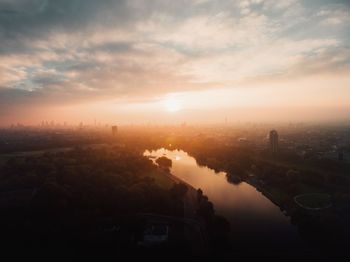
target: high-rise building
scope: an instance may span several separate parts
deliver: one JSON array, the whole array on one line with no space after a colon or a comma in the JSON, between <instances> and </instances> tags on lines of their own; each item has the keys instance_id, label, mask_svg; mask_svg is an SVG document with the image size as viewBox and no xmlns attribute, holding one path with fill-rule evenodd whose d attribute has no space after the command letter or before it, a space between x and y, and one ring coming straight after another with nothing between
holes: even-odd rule
<instances>
[{"instance_id":1,"label":"high-rise building","mask_svg":"<svg viewBox=\"0 0 350 262\"><path fill-rule=\"evenodd\" d=\"M119 126L114 125L111 127L112 131L112 135L115 136L117 135L118 127Z\"/></svg>"},{"instance_id":2,"label":"high-rise building","mask_svg":"<svg viewBox=\"0 0 350 262\"><path fill-rule=\"evenodd\" d=\"M276 130L271 130L269 134L270 148L271 152L274 154L276 154L278 151L278 134Z\"/></svg>"}]
</instances>

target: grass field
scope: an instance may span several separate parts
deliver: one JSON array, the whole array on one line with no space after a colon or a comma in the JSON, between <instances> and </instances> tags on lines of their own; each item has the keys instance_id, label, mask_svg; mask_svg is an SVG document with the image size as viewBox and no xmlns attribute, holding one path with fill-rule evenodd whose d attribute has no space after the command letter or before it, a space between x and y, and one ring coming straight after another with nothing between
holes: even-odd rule
<instances>
[{"instance_id":1,"label":"grass field","mask_svg":"<svg viewBox=\"0 0 350 262\"><path fill-rule=\"evenodd\" d=\"M332 206L332 203L329 194L313 193L311 194L304 194L296 196L294 199L297 204L303 208L308 209L314 210L318 210L328 208Z\"/></svg>"}]
</instances>

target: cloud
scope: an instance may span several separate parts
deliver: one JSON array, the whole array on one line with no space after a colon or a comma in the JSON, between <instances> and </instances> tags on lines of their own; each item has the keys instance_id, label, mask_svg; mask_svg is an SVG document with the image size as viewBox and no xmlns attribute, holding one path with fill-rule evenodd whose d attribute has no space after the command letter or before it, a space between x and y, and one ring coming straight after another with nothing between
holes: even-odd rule
<instances>
[{"instance_id":1,"label":"cloud","mask_svg":"<svg viewBox=\"0 0 350 262\"><path fill-rule=\"evenodd\" d=\"M268 0L244 0L240 1L222 0L181 0L177 1L163 0L121 0L117 1L107 0L100 1L86 0L0 0L0 96L3 110L19 106L34 104L61 104L108 99L132 100L142 96L146 99L172 92L189 91L222 87L231 88L262 77L272 79L276 76L292 74L301 77L306 74L315 74L326 71L332 72L347 67L350 61L348 54L349 36L349 6L340 1L336 4L325 1L317 5L308 4L295 0L272 1Z\"/></svg>"},{"instance_id":2,"label":"cloud","mask_svg":"<svg viewBox=\"0 0 350 262\"><path fill-rule=\"evenodd\" d=\"M334 26L344 24L349 22L350 20L350 10L345 9L345 11L341 6L335 5L337 6L328 7L327 9L323 9L319 11L316 15L321 18L321 24L328 26L326 25Z\"/></svg>"}]
</instances>

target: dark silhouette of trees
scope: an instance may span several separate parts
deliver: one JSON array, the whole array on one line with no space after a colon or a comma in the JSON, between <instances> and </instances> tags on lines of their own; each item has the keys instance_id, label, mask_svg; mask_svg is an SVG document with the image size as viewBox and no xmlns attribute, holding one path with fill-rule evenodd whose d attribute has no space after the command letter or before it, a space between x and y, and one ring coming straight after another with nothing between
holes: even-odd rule
<instances>
[{"instance_id":1,"label":"dark silhouette of trees","mask_svg":"<svg viewBox=\"0 0 350 262\"><path fill-rule=\"evenodd\" d=\"M188 190L188 188L185 184L181 183L177 183L176 185L175 183L171 189L171 192L174 197L179 199L183 198Z\"/></svg>"},{"instance_id":2,"label":"dark silhouette of trees","mask_svg":"<svg viewBox=\"0 0 350 262\"><path fill-rule=\"evenodd\" d=\"M159 166L163 168L168 169L172 166L172 160L164 156L157 158L156 162Z\"/></svg>"},{"instance_id":3,"label":"dark silhouette of trees","mask_svg":"<svg viewBox=\"0 0 350 262\"><path fill-rule=\"evenodd\" d=\"M32 156L22 159L11 158L7 163L0 167L0 190L14 190L7 194L12 198L3 200L17 207L15 212L6 212L8 221L13 221L13 228L7 232L9 237L21 239L31 238L31 244L39 243L53 246L75 240L81 243L87 234L104 220L108 218L117 221L126 216L131 217L141 213L152 213L183 217L183 197L187 189L185 185L177 184L171 189L161 187L154 179L158 176L164 176L153 162L131 148L117 149L95 149L79 147L70 151ZM3 215L0 219L2 225L8 224ZM162 165L169 166L169 160L161 160ZM24 194L20 189L29 189L29 193Z\"/></svg>"}]
</instances>

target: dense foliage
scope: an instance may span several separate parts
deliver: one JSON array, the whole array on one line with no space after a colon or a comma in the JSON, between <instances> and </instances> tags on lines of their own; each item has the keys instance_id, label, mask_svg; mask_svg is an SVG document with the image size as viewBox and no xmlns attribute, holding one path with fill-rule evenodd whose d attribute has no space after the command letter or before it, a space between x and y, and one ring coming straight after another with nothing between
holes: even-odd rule
<instances>
[{"instance_id":1,"label":"dense foliage","mask_svg":"<svg viewBox=\"0 0 350 262\"><path fill-rule=\"evenodd\" d=\"M17 158L12 158L1 167L0 187L2 192L1 213L6 215L1 216L2 232L8 232L8 237L17 241L29 235L31 230L35 232L34 240L40 241L44 239L51 241L63 234L72 235L82 232L87 232L93 227L108 219L116 221L142 213L154 213L180 217L183 216L183 191L173 188L167 188L157 183L156 178L159 171L152 162L135 151L124 148L76 148L70 151Z\"/></svg>"}]
</instances>

